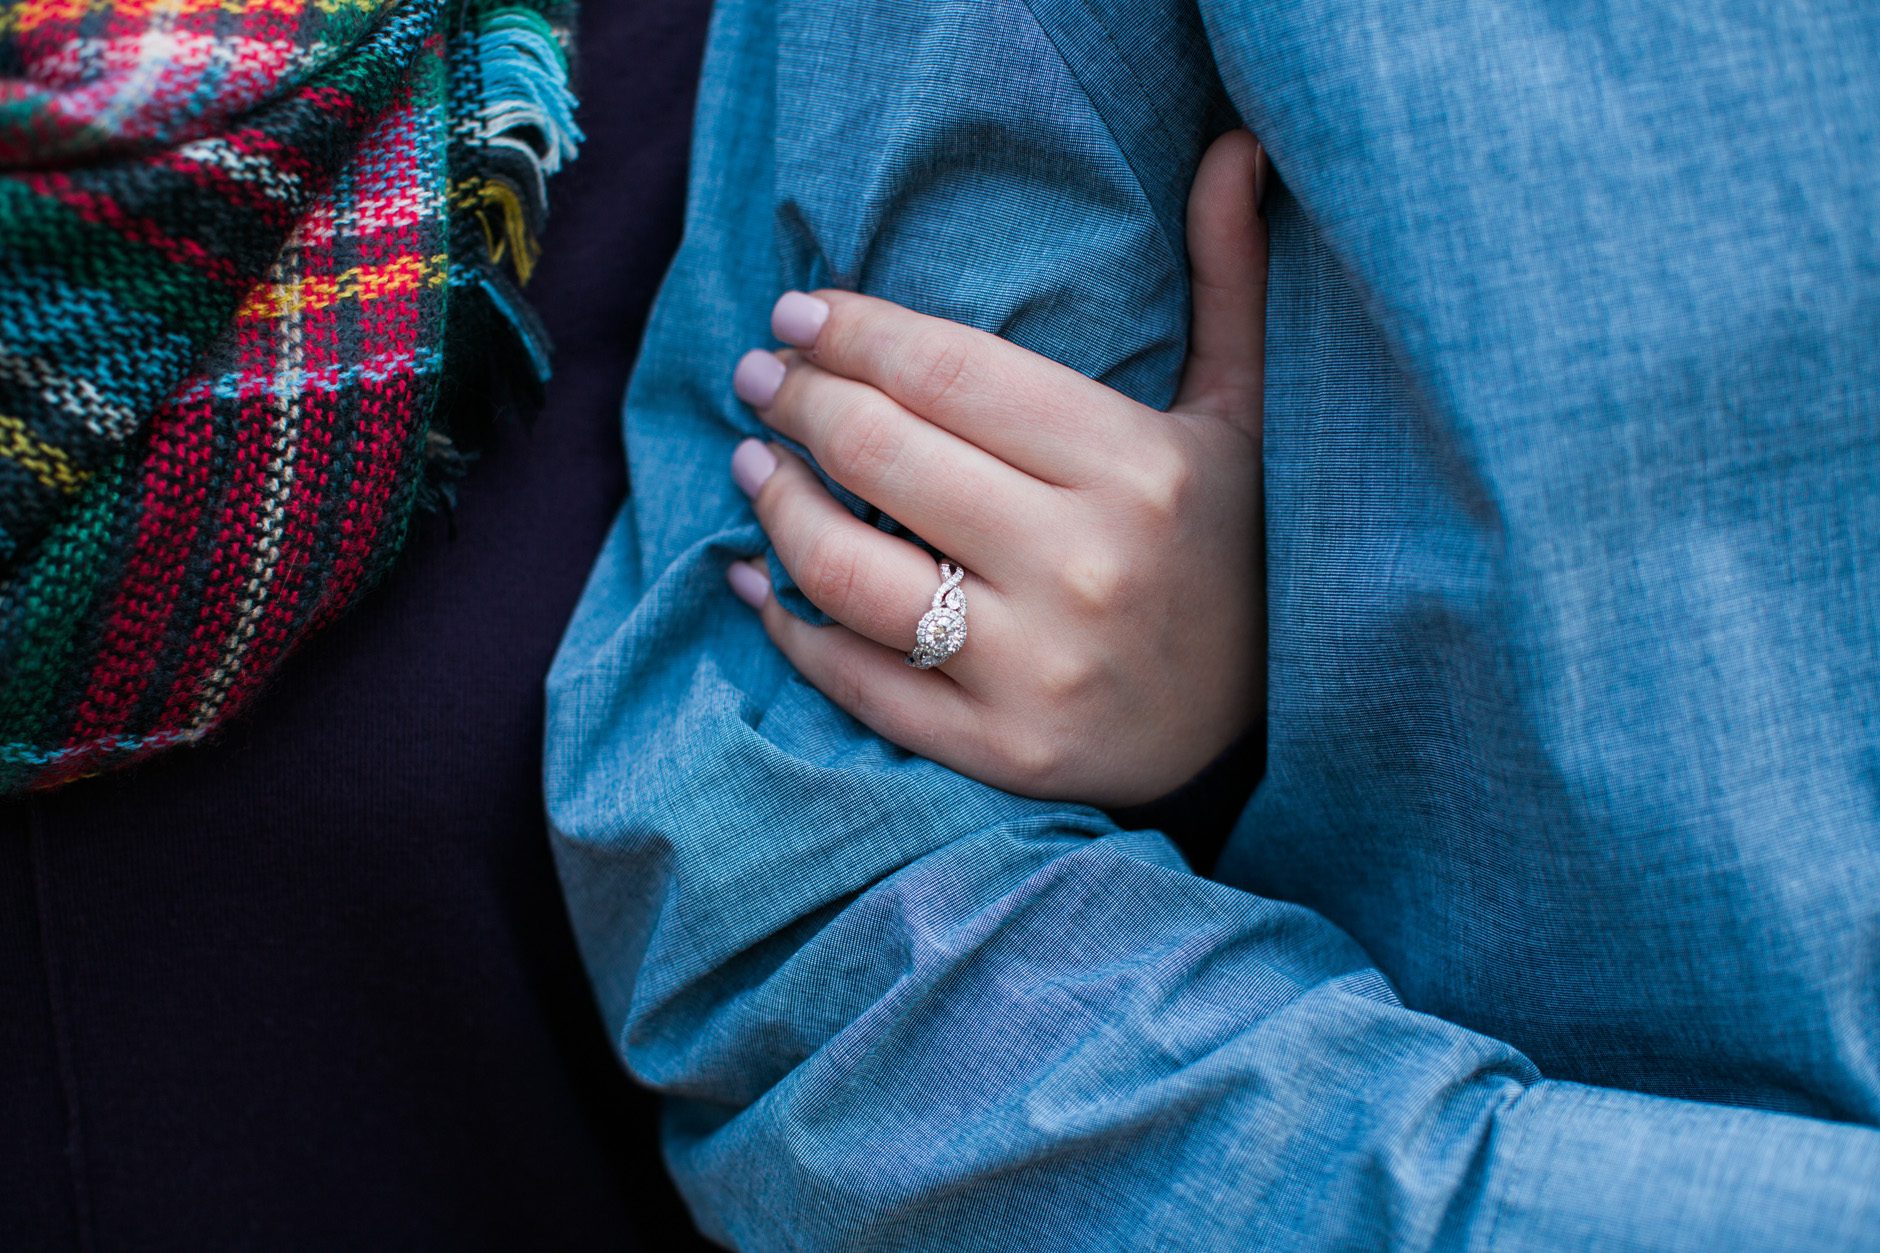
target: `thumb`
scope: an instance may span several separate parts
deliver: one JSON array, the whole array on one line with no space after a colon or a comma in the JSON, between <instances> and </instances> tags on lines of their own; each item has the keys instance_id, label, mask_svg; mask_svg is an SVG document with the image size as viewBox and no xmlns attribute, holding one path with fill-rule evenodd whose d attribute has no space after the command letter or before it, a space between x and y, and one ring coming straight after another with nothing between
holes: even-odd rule
<instances>
[{"instance_id":1,"label":"thumb","mask_svg":"<svg viewBox=\"0 0 1880 1253\"><path fill-rule=\"evenodd\" d=\"M1236 129L1213 142L1200 163L1187 208L1187 236L1191 270L1192 314L1188 355L1175 409L1209 413L1257 435L1260 429L1264 355L1267 268L1267 228L1257 209L1269 168L1262 145L1248 132Z\"/></svg>"}]
</instances>

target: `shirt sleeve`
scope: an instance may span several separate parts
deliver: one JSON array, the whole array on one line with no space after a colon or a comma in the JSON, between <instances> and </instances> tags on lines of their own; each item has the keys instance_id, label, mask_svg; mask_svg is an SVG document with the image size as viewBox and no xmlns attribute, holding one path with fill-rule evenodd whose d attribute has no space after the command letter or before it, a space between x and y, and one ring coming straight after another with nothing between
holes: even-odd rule
<instances>
[{"instance_id":1,"label":"shirt sleeve","mask_svg":"<svg viewBox=\"0 0 1880 1253\"><path fill-rule=\"evenodd\" d=\"M1358 946L1317 914L1197 877L1161 834L1120 830L1097 810L1025 800L978 785L878 740L797 678L723 584L726 563L762 551L762 536L727 472L732 447L759 426L733 398L728 378L742 350L766 342L769 305L786 287L845 285L998 331L1152 403L1172 393L1187 321L1179 198L1217 114L1205 42L1181 7L1155 0L1136 9L1146 62L1066 3L890 1L865 5L723 0L706 66L686 239L658 305L626 409L634 495L609 539L551 677L546 780L557 851L582 950L619 1052L637 1077L666 1094L668 1160L706 1233L738 1247L914 1249L1850 1247L1880 1240L1880 1136L1859 1128L1547 1081L1510 1046L1406 1008Z\"/></svg>"}]
</instances>

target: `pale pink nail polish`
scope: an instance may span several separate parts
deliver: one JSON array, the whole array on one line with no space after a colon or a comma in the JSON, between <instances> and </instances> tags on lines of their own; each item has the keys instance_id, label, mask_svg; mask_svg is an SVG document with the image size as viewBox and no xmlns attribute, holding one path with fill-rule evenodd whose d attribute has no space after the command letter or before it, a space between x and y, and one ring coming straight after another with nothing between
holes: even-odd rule
<instances>
[{"instance_id":1,"label":"pale pink nail polish","mask_svg":"<svg viewBox=\"0 0 1880 1253\"><path fill-rule=\"evenodd\" d=\"M772 319L772 329L775 336L786 343L799 348L813 347L830 313L829 305L824 301L801 292L792 291L784 294L774 305Z\"/></svg>"},{"instance_id":2,"label":"pale pink nail polish","mask_svg":"<svg viewBox=\"0 0 1880 1253\"><path fill-rule=\"evenodd\" d=\"M731 461L731 472L736 484L747 496L754 498L777 467L778 461L774 452L760 440L752 438L742 441L734 451Z\"/></svg>"},{"instance_id":3,"label":"pale pink nail polish","mask_svg":"<svg viewBox=\"0 0 1880 1253\"><path fill-rule=\"evenodd\" d=\"M764 409L774 400L786 373L786 366L775 354L762 350L751 350L740 360L734 373L734 392L743 401L754 408Z\"/></svg>"},{"instance_id":4,"label":"pale pink nail polish","mask_svg":"<svg viewBox=\"0 0 1880 1253\"><path fill-rule=\"evenodd\" d=\"M770 596L770 583L763 573L750 564L740 561L729 565L727 572L727 580L735 595L752 609L761 609Z\"/></svg>"}]
</instances>

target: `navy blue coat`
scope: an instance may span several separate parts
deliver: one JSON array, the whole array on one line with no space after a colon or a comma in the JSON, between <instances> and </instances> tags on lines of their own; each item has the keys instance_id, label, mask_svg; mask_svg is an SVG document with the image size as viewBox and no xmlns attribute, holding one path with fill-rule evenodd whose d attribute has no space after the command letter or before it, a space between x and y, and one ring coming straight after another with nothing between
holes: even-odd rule
<instances>
[{"instance_id":1,"label":"navy blue coat","mask_svg":"<svg viewBox=\"0 0 1880 1253\"><path fill-rule=\"evenodd\" d=\"M647 307L677 240L705 0L608 0L583 15L584 157L559 180L543 265L530 292L559 342L558 374L538 422L505 430L462 485L453 538L444 518L422 520L401 567L359 611L310 646L253 712L215 744L0 810L0 1246L21 1250L687 1248L695 1239L658 1161L652 1104L617 1071L581 975L548 855L539 780L542 675L623 490L617 410Z\"/></svg>"}]
</instances>

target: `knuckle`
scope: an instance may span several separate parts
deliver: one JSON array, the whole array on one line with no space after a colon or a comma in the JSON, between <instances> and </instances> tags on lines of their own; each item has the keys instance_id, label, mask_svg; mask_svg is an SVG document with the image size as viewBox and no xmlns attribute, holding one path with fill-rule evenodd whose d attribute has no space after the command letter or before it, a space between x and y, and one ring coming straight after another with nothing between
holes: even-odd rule
<instances>
[{"instance_id":1,"label":"knuckle","mask_svg":"<svg viewBox=\"0 0 1880 1253\"><path fill-rule=\"evenodd\" d=\"M1007 771L1021 792L1033 793L1048 789L1057 777L1064 764L1065 754L1063 747L1053 735L1030 729L1005 735L999 747Z\"/></svg>"},{"instance_id":2,"label":"knuckle","mask_svg":"<svg viewBox=\"0 0 1880 1253\"><path fill-rule=\"evenodd\" d=\"M1072 705L1091 688L1097 668L1081 656L1070 655L1054 657L1039 663L1033 672L1032 679L1039 697L1048 707L1059 708Z\"/></svg>"},{"instance_id":3,"label":"knuckle","mask_svg":"<svg viewBox=\"0 0 1880 1253\"><path fill-rule=\"evenodd\" d=\"M1197 485L1197 466L1181 449L1170 447L1153 447L1144 450L1134 459L1130 490L1138 509L1148 518L1164 522L1173 521L1191 504Z\"/></svg>"},{"instance_id":4,"label":"knuckle","mask_svg":"<svg viewBox=\"0 0 1880 1253\"><path fill-rule=\"evenodd\" d=\"M797 577L805 595L823 611L837 618L845 617L861 581L859 553L836 526L822 526L808 541L805 547L804 567Z\"/></svg>"},{"instance_id":5,"label":"knuckle","mask_svg":"<svg viewBox=\"0 0 1880 1253\"><path fill-rule=\"evenodd\" d=\"M896 392L911 409L924 414L943 408L959 389L971 366L971 345L964 337L956 334L941 334L921 343L908 346L902 354L902 364L896 375Z\"/></svg>"},{"instance_id":6,"label":"knuckle","mask_svg":"<svg viewBox=\"0 0 1880 1253\"><path fill-rule=\"evenodd\" d=\"M1113 557L1100 554L1082 554L1064 561L1059 570L1059 580L1064 597L1077 609L1094 614L1108 614L1120 606L1127 593L1127 573L1122 563Z\"/></svg>"},{"instance_id":7,"label":"knuckle","mask_svg":"<svg viewBox=\"0 0 1880 1253\"><path fill-rule=\"evenodd\" d=\"M851 658L843 657L834 664L831 671L829 696L838 706L863 723L872 726L878 716L873 704L870 685L866 680L862 667Z\"/></svg>"},{"instance_id":8,"label":"knuckle","mask_svg":"<svg viewBox=\"0 0 1880 1253\"><path fill-rule=\"evenodd\" d=\"M828 472L858 490L881 481L890 471L900 456L903 441L881 407L865 399L850 399L831 410L829 430L823 454Z\"/></svg>"}]
</instances>

